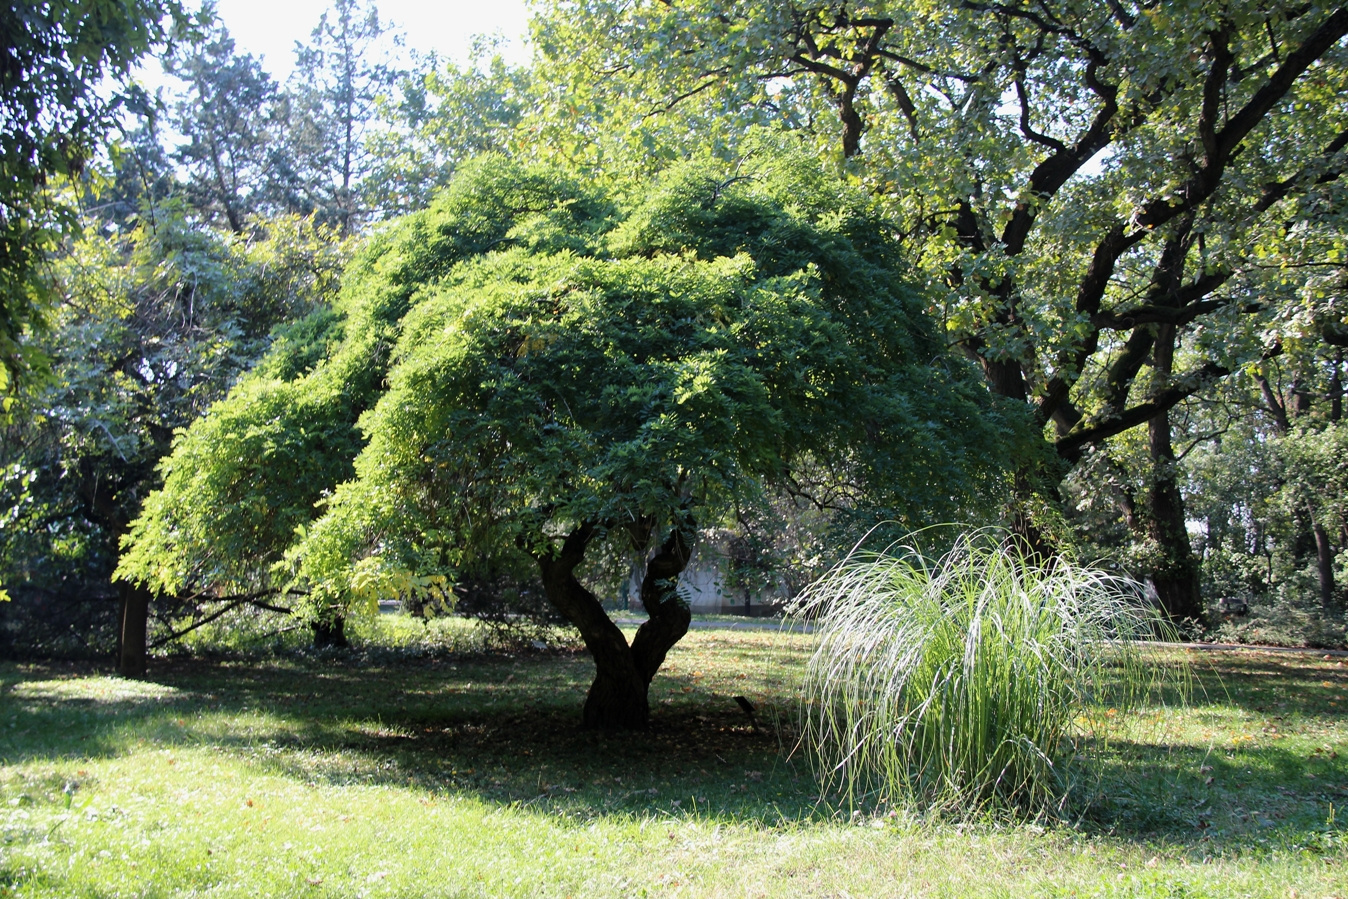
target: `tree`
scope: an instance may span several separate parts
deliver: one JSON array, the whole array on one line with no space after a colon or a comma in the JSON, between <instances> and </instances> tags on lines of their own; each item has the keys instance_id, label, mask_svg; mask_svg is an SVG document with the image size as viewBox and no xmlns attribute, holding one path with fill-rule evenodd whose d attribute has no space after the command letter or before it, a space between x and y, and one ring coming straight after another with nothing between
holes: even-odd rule
<instances>
[{"instance_id":1,"label":"tree","mask_svg":"<svg viewBox=\"0 0 1348 899\"><path fill-rule=\"evenodd\" d=\"M1135 4L1106 0L798 4L779 0L559 3L539 27L539 44L551 58L544 70L568 101L552 111L598 141L616 141L624 123L692 104L703 114L732 99L808 132L843 159L844 169L868 184L910 240L926 274L945 289L936 303L954 340L979 363L992 392L1029 405L1064 464L1130 429L1147 426L1151 475L1137 522L1164 550L1151 574L1164 607L1175 617L1201 617L1195 561L1187 539L1169 416L1176 404L1253 361L1277 352L1278 329L1305 299L1324 339L1343 339L1343 254L1320 257L1306 233L1326 233L1342 247L1345 151L1348 141L1347 10L1335 3L1244 3Z\"/></svg>"},{"instance_id":2,"label":"tree","mask_svg":"<svg viewBox=\"0 0 1348 899\"><path fill-rule=\"evenodd\" d=\"M1173 411L1175 446L1190 533L1200 558L1208 609L1225 614L1214 619L1219 639L1285 640L1313 645L1340 645L1343 637L1340 614L1341 549L1348 534L1342 532L1335 447L1335 415L1342 415L1342 350L1326 352L1313 341L1284 343L1282 355L1227 377L1208 390L1177 405ZM1091 557L1119 559L1133 570L1148 570L1159 547L1128 520L1149 489L1147 435L1140 431L1116 436L1107 446L1089 452L1064 486L1074 523ZM1227 615L1217 599L1246 601L1249 614Z\"/></svg>"},{"instance_id":3,"label":"tree","mask_svg":"<svg viewBox=\"0 0 1348 899\"><path fill-rule=\"evenodd\" d=\"M180 45L165 61L165 70L183 81L186 89L173 100L171 122L183 139L173 153L186 178L183 193L208 221L219 221L234 233L243 233L248 216L296 210L284 209L284 186L279 183L282 172L291 168L278 159L281 123L279 90L252 54L236 52L233 38L214 15L214 9L208 6L205 13L213 17L208 29L196 39Z\"/></svg>"},{"instance_id":4,"label":"tree","mask_svg":"<svg viewBox=\"0 0 1348 899\"><path fill-rule=\"evenodd\" d=\"M458 166L474 157L488 153L509 153L525 138L516 130L528 101L528 71L511 67L500 54L497 42L480 40L474 44L466 67L432 57L422 60L404 77L396 98L391 97L380 103L379 124L366 139L367 150L375 160L366 191L371 206L386 215L399 215L427 207L432 196L449 182Z\"/></svg>"},{"instance_id":5,"label":"tree","mask_svg":"<svg viewBox=\"0 0 1348 899\"><path fill-rule=\"evenodd\" d=\"M93 156L104 137L114 129L121 109L140 104L143 98L128 83L131 69L146 52L165 38L164 18L184 19L182 5L174 0L62 0L43 4L9 3L0 8L0 33L5 34L5 53L0 65L0 393L41 361L21 339L26 328L39 324L52 297L44 266L60 234L76 224L72 206L55 198L51 189L56 178L79 173Z\"/></svg>"},{"instance_id":6,"label":"tree","mask_svg":"<svg viewBox=\"0 0 1348 899\"><path fill-rule=\"evenodd\" d=\"M271 328L310 311L334 283L339 255L326 234L297 219L272 220L267 236L227 237L191 222L171 203L143 216L135 227L107 233L94 224L53 267L62 296L40 348L53 360L49 381L20 397L14 418L0 433L0 516L6 523L0 541L0 580L13 591L84 603L104 601L121 594L122 673L143 674L149 595L113 580L119 541L157 481L156 464L169 449L175 430L191 423L271 345Z\"/></svg>"},{"instance_id":7,"label":"tree","mask_svg":"<svg viewBox=\"0 0 1348 899\"><path fill-rule=\"evenodd\" d=\"M1287 481L1284 487L1284 501L1296 511L1307 516L1314 541L1320 604L1324 613L1333 613L1339 609L1335 572L1336 557L1348 534L1348 456L1348 428L1341 419L1318 429L1306 429L1289 436L1279 446L1286 468Z\"/></svg>"},{"instance_id":8,"label":"tree","mask_svg":"<svg viewBox=\"0 0 1348 899\"><path fill-rule=\"evenodd\" d=\"M334 0L332 7L321 16L308 44L296 46L296 66L286 91L289 100L288 127L288 154L294 164L295 202L321 222L335 226L344 236L355 232L372 211L363 194L365 179L378 163L365 144L379 101L390 98L401 74L383 55L380 42L388 33L373 4L365 5L358 0Z\"/></svg>"},{"instance_id":9,"label":"tree","mask_svg":"<svg viewBox=\"0 0 1348 899\"><path fill-rule=\"evenodd\" d=\"M781 148L766 147L735 170L709 163L680 168L616 201L554 169L529 169L492 156L467 166L432 206L380 236L350 272L337 308L340 339L311 370L270 361L182 436L164 468L165 484L133 527L120 572L159 591L259 583L306 591L314 615L331 615L381 596L435 591L499 557L523 554L536 566L549 602L579 630L597 665L582 719L589 727L645 727L648 688L667 653L687 630L691 614L675 588L700 531L808 468L873 515L913 525L969 512L973 498L1000 489L999 449L1013 445L1017 417L1001 415L957 360L948 358L905 277L896 247L855 196L816 170L783 159ZM585 564L605 544L633 554L643 567L641 599L650 617L629 644L585 582ZM332 449L359 446L339 464Z\"/></svg>"}]
</instances>

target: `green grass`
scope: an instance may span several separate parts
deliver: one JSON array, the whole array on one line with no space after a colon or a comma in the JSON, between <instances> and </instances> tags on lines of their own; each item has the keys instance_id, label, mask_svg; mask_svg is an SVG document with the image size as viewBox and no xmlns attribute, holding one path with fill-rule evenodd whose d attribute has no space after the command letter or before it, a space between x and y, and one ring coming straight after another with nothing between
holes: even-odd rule
<instances>
[{"instance_id":1,"label":"green grass","mask_svg":"<svg viewBox=\"0 0 1348 899\"><path fill-rule=\"evenodd\" d=\"M575 727L592 667L580 654L438 657L407 662L369 652L348 660L301 656L239 662L160 661L146 682L128 682L82 667L0 664L0 896L905 896L1348 897L1343 805L1348 803L1348 663L1316 657L1218 654L1196 657L1196 700L1187 710L1149 709L1105 750L1102 799L1078 820L1046 826L985 820L953 824L880 809L853 815L819 805L817 786L789 728L811 643L808 637L760 631L694 631L676 647L652 691L655 727L648 735L599 735ZM756 729L730 698L744 694L760 707Z\"/></svg>"}]
</instances>

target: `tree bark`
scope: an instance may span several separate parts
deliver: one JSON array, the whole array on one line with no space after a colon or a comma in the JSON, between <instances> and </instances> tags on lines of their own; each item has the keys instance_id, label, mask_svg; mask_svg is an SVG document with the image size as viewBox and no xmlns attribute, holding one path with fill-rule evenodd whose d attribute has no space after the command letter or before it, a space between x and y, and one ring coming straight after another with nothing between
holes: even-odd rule
<instances>
[{"instance_id":1,"label":"tree bark","mask_svg":"<svg viewBox=\"0 0 1348 899\"><path fill-rule=\"evenodd\" d=\"M344 628L345 618L339 614L329 619L322 619L314 621L311 625L313 632L313 645L314 649L333 648L348 648L349 642L345 635Z\"/></svg>"},{"instance_id":2,"label":"tree bark","mask_svg":"<svg viewBox=\"0 0 1348 899\"><path fill-rule=\"evenodd\" d=\"M1152 465L1152 475L1147 494L1144 527L1146 536L1156 545L1159 555L1154 565L1151 578L1162 608L1171 621L1177 622L1189 619L1201 622L1206 619L1202 601L1199 563L1193 552L1188 533L1184 502L1179 486L1168 411L1163 411L1148 420L1149 449ZM1171 373L1175 340L1175 326L1162 325L1157 328L1154 360L1157 371L1167 376Z\"/></svg>"},{"instance_id":3,"label":"tree bark","mask_svg":"<svg viewBox=\"0 0 1348 899\"><path fill-rule=\"evenodd\" d=\"M1328 392L1330 408L1329 420L1336 423L1342 419L1344 388L1341 372L1344 360L1344 352L1340 350L1334 355L1333 366Z\"/></svg>"},{"instance_id":4,"label":"tree bark","mask_svg":"<svg viewBox=\"0 0 1348 899\"><path fill-rule=\"evenodd\" d=\"M641 589L641 599L650 617L638 630L632 644L632 652L638 669L648 685L663 662L668 652L688 631L691 619L691 609L677 592L677 583L690 558L696 531L691 519L677 522L657 553L648 561Z\"/></svg>"},{"instance_id":5,"label":"tree bark","mask_svg":"<svg viewBox=\"0 0 1348 899\"><path fill-rule=\"evenodd\" d=\"M121 610L119 634L118 672L122 677L137 678L145 676L147 669L147 644L148 614L151 595L146 588L124 582L121 586Z\"/></svg>"},{"instance_id":6,"label":"tree bark","mask_svg":"<svg viewBox=\"0 0 1348 899\"><path fill-rule=\"evenodd\" d=\"M1034 507L1039 503L1054 502L1049 496L1042 494L1037 498L1028 471L1023 468L1014 475L1012 496L1005 513L1010 523L1010 533L1007 542L1012 549L1020 554L1029 562L1037 566L1043 566L1056 556L1058 551L1055 540L1041 527L1034 514Z\"/></svg>"},{"instance_id":7,"label":"tree bark","mask_svg":"<svg viewBox=\"0 0 1348 899\"><path fill-rule=\"evenodd\" d=\"M1157 547L1159 555L1153 567L1151 578L1163 610L1173 622L1188 619L1203 621L1205 617L1201 595L1199 563L1193 553L1188 533L1183 498L1179 488L1168 414L1164 412L1149 421L1148 428L1153 470L1148 492L1143 525L1145 534Z\"/></svg>"},{"instance_id":8,"label":"tree bark","mask_svg":"<svg viewBox=\"0 0 1348 899\"><path fill-rule=\"evenodd\" d=\"M546 595L554 607L578 629L594 661L596 673L582 711L582 726L587 729L608 730L640 730L649 727L648 687L670 648L687 632L692 614L676 593L677 580L687 563L695 532L680 523L647 564L641 587L641 599L650 617L639 629L631 645L605 612L600 601L574 576L590 540L599 531L596 525L588 522L569 534L558 551L536 556Z\"/></svg>"},{"instance_id":9,"label":"tree bark","mask_svg":"<svg viewBox=\"0 0 1348 899\"><path fill-rule=\"evenodd\" d=\"M1147 537L1154 541L1159 551L1151 576L1162 609L1173 622L1191 619L1199 621L1206 620L1201 595L1199 564L1193 553L1186 526L1183 500L1172 468L1160 464L1154 473L1154 482L1149 491L1147 514L1145 524Z\"/></svg>"}]
</instances>

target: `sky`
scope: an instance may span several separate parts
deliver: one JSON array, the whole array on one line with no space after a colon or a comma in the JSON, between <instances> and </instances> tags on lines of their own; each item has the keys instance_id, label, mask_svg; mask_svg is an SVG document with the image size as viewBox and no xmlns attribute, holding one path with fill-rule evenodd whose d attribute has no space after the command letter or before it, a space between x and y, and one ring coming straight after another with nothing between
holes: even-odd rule
<instances>
[{"instance_id":1,"label":"sky","mask_svg":"<svg viewBox=\"0 0 1348 899\"><path fill-rule=\"evenodd\" d=\"M407 47L464 62L474 35L500 32L513 42L507 58L520 63L528 60L522 41L527 32L528 13L524 0L374 0L382 21L404 33ZM330 0L217 0L217 12L235 41L237 51L248 52L263 59L263 67L279 81L284 82L293 67L295 41L307 41L321 14L330 6Z\"/></svg>"}]
</instances>

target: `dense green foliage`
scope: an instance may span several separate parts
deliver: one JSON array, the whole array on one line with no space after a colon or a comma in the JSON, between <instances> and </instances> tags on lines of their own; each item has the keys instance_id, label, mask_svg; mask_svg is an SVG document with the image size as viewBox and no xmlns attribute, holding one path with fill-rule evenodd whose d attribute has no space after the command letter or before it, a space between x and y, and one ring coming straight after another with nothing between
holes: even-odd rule
<instances>
[{"instance_id":1,"label":"dense green foliage","mask_svg":"<svg viewBox=\"0 0 1348 899\"><path fill-rule=\"evenodd\" d=\"M691 500L709 521L727 516L736 501L751 506L765 485L816 459L847 467L846 478L869 487L869 502L889 498L896 513L913 519L960 513L971 476L988 471L964 438L982 427L970 385L926 365L940 351L913 296L895 292L896 261L857 218L829 230L827 196L765 171L726 185L722 172L691 169L669 175L618 228L602 236L558 234L551 214L515 231L523 246L459 267L404 318L387 393L361 424L370 442L357 464L357 481L338 490L325 518L298 549L310 576L322 580L346 569L378 536L381 560L399 569L420 569L419 553L434 552L450 572L485 548L521 545L535 553L546 536L585 522L669 521ZM781 209L784 198L805 195L823 208ZM829 246L853 232L853 246Z\"/></svg>"},{"instance_id":2,"label":"dense green foliage","mask_svg":"<svg viewBox=\"0 0 1348 899\"><path fill-rule=\"evenodd\" d=\"M60 607L5 611L4 642L17 635L32 650L71 650L70 642L103 648L111 641L105 625L94 626L85 614L71 614L64 601L108 603L119 540L158 480L155 469L176 431L200 416L271 345L270 328L309 312L333 290L341 257L327 235L296 219L277 219L266 238L242 239L198 227L164 208L126 232L110 234L91 227L54 270L64 301L52 310L49 331L36 346L52 360L48 382L18 397L13 419L0 430L0 583Z\"/></svg>"},{"instance_id":3,"label":"dense green foliage","mask_svg":"<svg viewBox=\"0 0 1348 899\"><path fill-rule=\"evenodd\" d=\"M1197 563L1190 548L1177 462L1176 406L1236 372L1294 345L1345 340L1345 148L1348 144L1348 12L1338 3L1196 2L1160 5L1099 0L987 3L937 1L799 4L788 0L580 0L556 3L536 26L547 105L538 113L553 142L572 158L604 163L623 154L679 155L700 141L734 144L749 123L767 120L802 133L848 177L864 183L906 237L917 266L940 290L935 304L952 339L981 365L990 391L1026 403L1065 464L1111 449L1119 434L1146 431L1143 454L1115 453L1139 489L1127 524L1137 540L1154 546L1145 569L1172 615L1201 617ZM1028 471L1017 489L1024 513L1017 528L1039 542L1055 525L1027 496L1037 485ZM1038 472L1050 495L1062 469Z\"/></svg>"},{"instance_id":4,"label":"dense green foliage","mask_svg":"<svg viewBox=\"0 0 1348 899\"><path fill-rule=\"evenodd\" d=\"M43 265L63 231L75 224L70 205L52 194L59 176L78 175L96 154L99 143L114 129L121 109L144 104L144 96L126 86L131 69L164 35L164 17L184 15L177 0L63 0L48 3L9 2L0 7L0 34L4 35L5 55L0 64L0 392L9 392L13 378L22 374L41 358L20 340L26 327L41 323L42 311L52 300Z\"/></svg>"},{"instance_id":5,"label":"dense green foliage","mask_svg":"<svg viewBox=\"0 0 1348 899\"><path fill-rule=\"evenodd\" d=\"M826 472L825 487L853 508L912 524L975 511L972 503L998 491L1016 430L955 360L948 360L904 274L895 246L857 198L779 147L730 169L714 162L681 167L612 201L553 169L528 168L491 156L465 169L431 207L377 237L348 273L331 327L342 336L310 371L289 363L290 340L184 435L164 467L165 485L133 527L120 572L165 593L270 587L302 590L316 615L384 597L434 590L499 558L522 555L539 561L551 601L592 641L598 602L582 588L584 615L548 583L550 564L579 565L592 542L642 554L674 536L691 547L698 527L732 519L807 468ZM683 556L644 602L673 601Z\"/></svg>"},{"instance_id":6,"label":"dense green foliage","mask_svg":"<svg viewBox=\"0 0 1348 899\"><path fill-rule=\"evenodd\" d=\"M99 583L118 533L159 478L153 467L174 429L191 421L269 346L269 361L246 378L228 409L184 439L173 477L220 502L173 513L193 522L144 538L157 546L154 563L128 562L146 582L189 595L240 597L293 587L331 615L351 597L346 555L362 556L359 593L415 585L410 572L459 570L460 595L530 592L536 574L527 531L561 538L570 514L607 515L628 501L653 513L587 532L582 579L607 597L627 570L626 553L681 525L725 528L727 591L793 592L805 585L876 519L999 519L1042 550L1109 558L1150 582L1175 617L1202 618L1223 636L1338 645L1344 641L1345 554L1334 449L1346 343L1345 16L1338 5L1183 2L1165 7L1114 1L801 5L787 0L544 3L534 24L535 63L505 62L502 44L481 39L466 60L404 55L373 1L339 0L296 47L295 72L282 83L236 44L208 4L189 22L175 3L9 5L5 33L2 376L41 366L54 346L56 369L32 396L5 396L4 509L26 508L0 536L0 597L5 588ZM357 499L356 458L368 441L358 421L430 427L375 410L402 365L438 369L403 324L433 328L466 310L496 322L501 334L462 331L461 352L501 353L536 330L597 382L610 378L608 415L653 422L659 397L687 397L668 413L742 416L736 456L709 458L686 443L713 438L711 430L627 432L588 409L566 435L625 446L629 455L604 461L583 507L553 508L555 531L512 513L473 517L473 539L501 547L489 560L456 536L462 521L414 528L382 545L380 514L411 521L439 498ZM772 360L739 358L709 333L682 332L674 305L629 334L606 312L617 293L639 284L721 306L772 281L781 297L849 289L851 318L756 306L754 319L722 324L783 342L776 362L816 352L821 372L853 363L840 348L856 348L860 379L883 380L867 368L888 341L953 373L945 382L959 397L914 395L913 378L897 375L892 414L927 423L933 453L885 456L869 433L870 399L834 405L836 434L789 428L779 447L746 438L796 420L802 405L763 415L742 387L746 369ZM254 268L296 213L343 230L373 246L352 269L346 298L309 317L315 295L299 284L291 301L263 308L244 304L215 325L189 315L177 331L166 318L116 332L153 338L109 338L107 307L88 296L126 294L132 281L181 298L251 293ZM872 316L867 267L851 265L836 238L859 234L828 209L845 193L843 217L880 230L885 269L918 286L939 335L900 339L881 327L873 347L834 338ZM576 212L537 220L511 204L509 187L476 212L435 213L376 235L394 216L425 209L473 154L548 161L550 183L525 200ZM1012 480L970 473L959 444L1005 428L1009 399L1040 426L1016 431ZM677 516L636 475L634 457L685 450L710 465L682 484ZM696 179L652 181L649 174L709 154L725 163L710 205ZM767 187L760 173L782 156L781 131L824 170ZM530 297L549 276L591 298L531 324ZM130 66L161 46L168 79L159 103L126 86ZM76 526L79 540L52 535L83 520L71 496L116 496L117 526ZM560 358L528 351L512 367L558 384L557 397L575 405ZM185 265L174 241L213 241L211 229L237 234L234 251ZM645 380L609 363L668 344L668 368ZM530 466L505 508L576 458L557 454ZM978 392L936 343L950 344L981 369L991 394L966 404ZM572 324L592 315L615 332L613 346L579 345ZM413 454L362 479L369 492L418 473ZM503 474L463 476L469 488L500 497ZM274 267L304 281L305 257L280 250ZM1219 598L1250 600L1251 615L1218 616ZM631 484L599 501L602 474ZM749 157L756 187L735 181L738 160ZM419 405L423 388L407 380L394 392ZM761 212L774 222L755 237L743 223ZM416 242L447 228L468 242ZM107 252L74 235L102 228ZM309 271L315 281L332 279L330 256Z\"/></svg>"}]
</instances>

